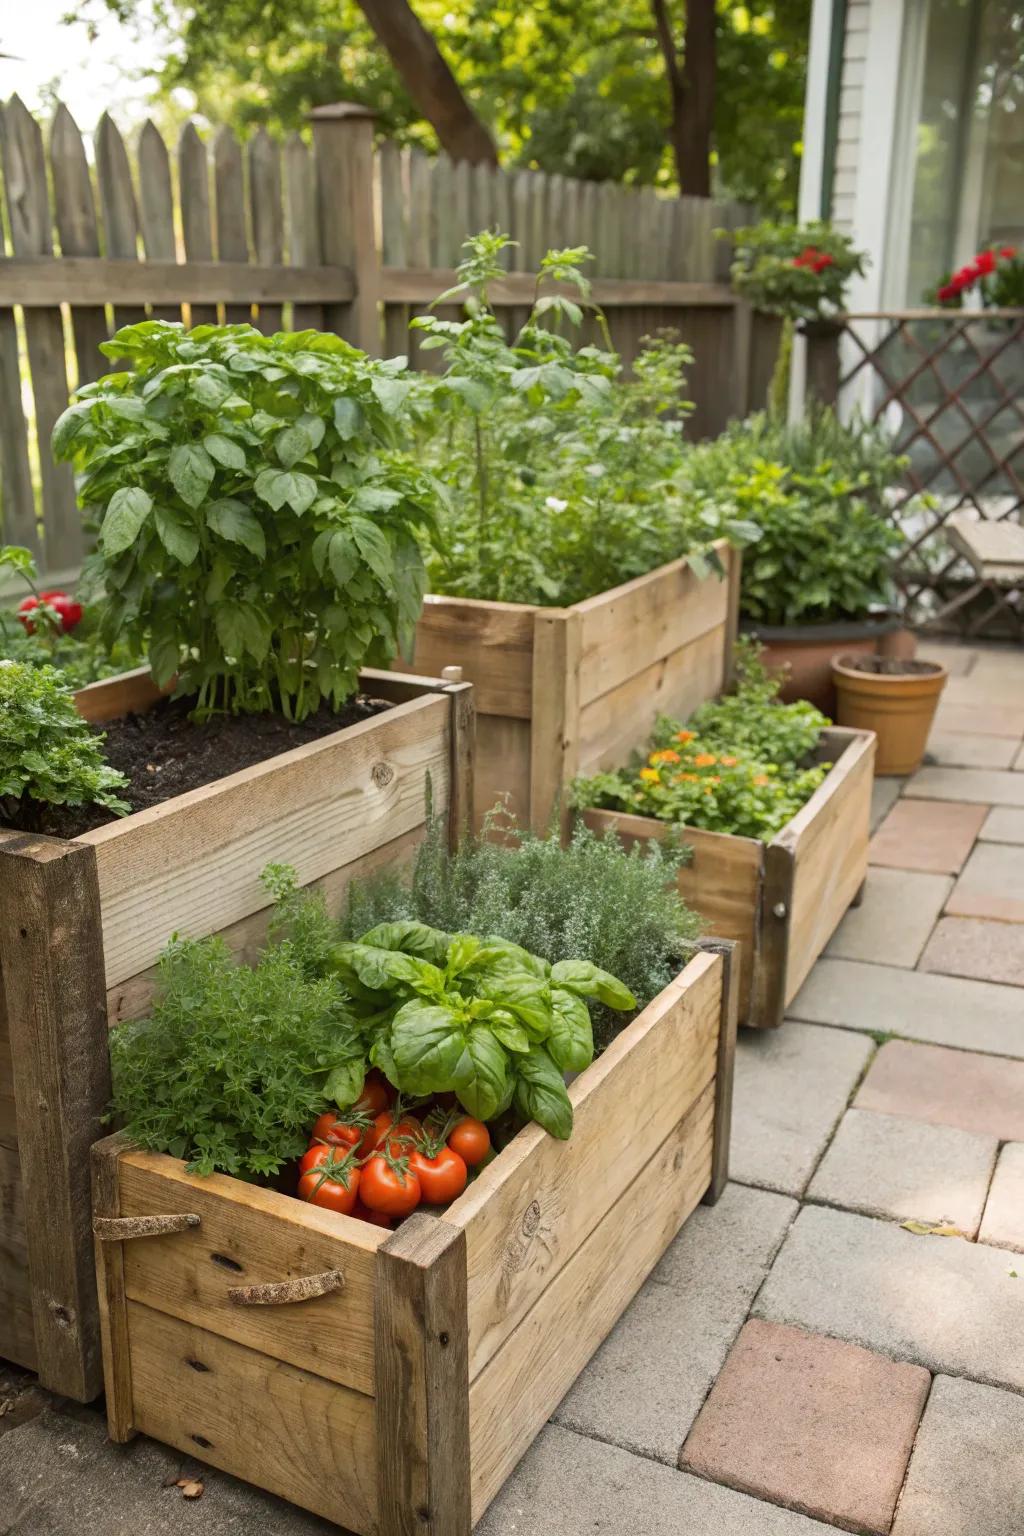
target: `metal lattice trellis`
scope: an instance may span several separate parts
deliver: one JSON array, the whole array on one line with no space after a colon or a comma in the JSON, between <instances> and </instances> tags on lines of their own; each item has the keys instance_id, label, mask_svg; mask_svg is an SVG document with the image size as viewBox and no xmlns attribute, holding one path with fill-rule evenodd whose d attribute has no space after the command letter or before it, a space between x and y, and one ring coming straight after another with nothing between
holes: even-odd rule
<instances>
[{"instance_id":1,"label":"metal lattice trellis","mask_svg":"<svg viewBox=\"0 0 1024 1536\"><path fill-rule=\"evenodd\" d=\"M891 515L907 537L896 563L895 577L906 603L908 620L918 626L954 627L962 633L1023 633L1024 591L1011 588L987 598L967 596L975 575L942 532L952 515L1024 522L1024 310L970 311L918 310L844 316L839 345L839 399L844 411L858 407L867 420L884 422L896 450L908 459L903 485L891 496Z\"/></svg>"}]
</instances>

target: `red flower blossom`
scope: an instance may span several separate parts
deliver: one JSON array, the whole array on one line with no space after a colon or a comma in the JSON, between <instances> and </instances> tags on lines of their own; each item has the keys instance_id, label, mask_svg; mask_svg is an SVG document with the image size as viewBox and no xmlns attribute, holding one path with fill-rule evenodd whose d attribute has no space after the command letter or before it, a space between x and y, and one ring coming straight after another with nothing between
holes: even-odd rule
<instances>
[{"instance_id":1,"label":"red flower blossom","mask_svg":"<svg viewBox=\"0 0 1024 1536\"><path fill-rule=\"evenodd\" d=\"M1013 260L1017 253L1015 248L1010 246L1004 246L998 252L999 258L1005 260Z\"/></svg>"},{"instance_id":2,"label":"red flower blossom","mask_svg":"<svg viewBox=\"0 0 1024 1536\"><path fill-rule=\"evenodd\" d=\"M944 303L950 301L958 295L960 290L951 280L937 290L937 297L940 303Z\"/></svg>"},{"instance_id":3,"label":"red flower blossom","mask_svg":"<svg viewBox=\"0 0 1024 1536\"><path fill-rule=\"evenodd\" d=\"M990 250L984 250L977 255L974 262L975 276L987 276L994 272L996 264L996 258L994 252Z\"/></svg>"},{"instance_id":4,"label":"red flower blossom","mask_svg":"<svg viewBox=\"0 0 1024 1536\"><path fill-rule=\"evenodd\" d=\"M806 246L799 256L793 259L793 266L801 268L810 268L816 275L835 263L831 255L812 246Z\"/></svg>"}]
</instances>

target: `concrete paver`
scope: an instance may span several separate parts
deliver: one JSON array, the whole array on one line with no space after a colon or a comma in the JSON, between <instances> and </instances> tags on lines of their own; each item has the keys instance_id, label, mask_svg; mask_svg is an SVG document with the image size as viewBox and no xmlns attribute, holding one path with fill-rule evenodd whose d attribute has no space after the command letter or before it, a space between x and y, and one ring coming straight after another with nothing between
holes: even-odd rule
<instances>
[{"instance_id":1,"label":"concrete paver","mask_svg":"<svg viewBox=\"0 0 1024 1536\"><path fill-rule=\"evenodd\" d=\"M825 950L827 955L911 968L916 964L953 887L950 876L872 866L868 872L861 906L848 910Z\"/></svg>"},{"instance_id":2,"label":"concrete paver","mask_svg":"<svg viewBox=\"0 0 1024 1536\"><path fill-rule=\"evenodd\" d=\"M951 1223L970 1237L977 1235L998 1151L998 1139L895 1115L881 1114L857 1108L847 1111L807 1191L808 1199L869 1215L898 1220L915 1218L921 1221Z\"/></svg>"},{"instance_id":3,"label":"concrete paver","mask_svg":"<svg viewBox=\"0 0 1024 1536\"><path fill-rule=\"evenodd\" d=\"M852 1032L841 1033L811 1025L787 1021L779 1030L763 1031L741 1030L737 1046L730 1165L731 1176L739 1181L795 1195L801 1195L874 1050L873 1042Z\"/></svg>"},{"instance_id":4,"label":"concrete paver","mask_svg":"<svg viewBox=\"0 0 1024 1536\"><path fill-rule=\"evenodd\" d=\"M553 1415L557 1423L675 1466L682 1443L745 1318L750 1305L796 1211L795 1202L774 1194L730 1184L716 1206L697 1209L656 1270Z\"/></svg>"},{"instance_id":5,"label":"concrete paver","mask_svg":"<svg viewBox=\"0 0 1024 1536\"><path fill-rule=\"evenodd\" d=\"M898 777L875 778L872 788L870 819L870 829L873 833L898 799L904 780Z\"/></svg>"},{"instance_id":6,"label":"concrete paver","mask_svg":"<svg viewBox=\"0 0 1024 1536\"><path fill-rule=\"evenodd\" d=\"M1009 1142L1001 1150L985 1208L978 1240L1024 1253L1024 1142Z\"/></svg>"},{"instance_id":7,"label":"concrete paver","mask_svg":"<svg viewBox=\"0 0 1024 1536\"><path fill-rule=\"evenodd\" d=\"M982 840L1003 843L1024 844L1024 810L1004 807L996 807L991 809L979 835Z\"/></svg>"},{"instance_id":8,"label":"concrete paver","mask_svg":"<svg viewBox=\"0 0 1024 1536\"><path fill-rule=\"evenodd\" d=\"M855 1107L954 1127L1003 1140L1024 1140L1024 1063L971 1052L893 1040L880 1047L856 1095Z\"/></svg>"},{"instance_id":9,"label":"concrete paver","mask_svg":"<svg viewBox=\"0 0 1024 1536\"><path fill-rule=\"evenodd\" d=\"M475 1536L629 1536L643 1531L644 1536L834 1536L834 1528L732 1490L553 1426L546 1427L475 1530Z\"/></svg>"},{"instance_id":10,"label":"concrete paver","mask_svg":"<svg viewBox=\"0 0 1024 1536\"><path fill-rule=\"evenodd\" d=\"M1024 1400L1012 1394L972 1382L939 1375L935 1380L917 1438L892 1536L1014 1536L1024 1531Z\"/></svg>"},{"instance_id":11,"label":"concrete paver","mask_svg":"<svg viewBox=\"0 0 1024 1536\"><path fill-rule=\"evenodd\" d=\"M900 799L879 827L870 843L869 859L872 864L943 874L957 874L965 861L985 819L985 808L970 804L945 804L938 806L927 801Z\"/></svg>"},{"instance_id":12,"label":"concrete paver","mask_svg":"<svg viewBox=\"0 0 1024 1536\"><path fill-rule=\"evenodd\" d=\"M1024 1058L1024 1018L1019 991L1012 987L981 981L836 958L821 959L788 1009L792 1018L823 1024L902 1035L936 1044L970 1047L996 1054Z\"/></svg>"},{"instance_id":13,"label":"concrete paver","mask_svg":"<svg viewBox=\"0 0 1024 1536\"><path fill-rule=\"evenodd\" d=\"M975 845L957 880L947 906L948 915L955 916L990 918L1009 923L1024 923L1024 855L1015 847L986 841Z\"/></svg>"},{"instance_id":14,"label":"concrete paver","mask_svg":"<svg viewBox=\"0 0 1024 1536\"><path fill-rule=\"evenodd\" d=\"M1024 777L1014 772L972 768L923 767L907 781L904 792L910 798L947 800L952 802L991 805L1024 806Z\"/></svg>"},{"instance_id":15,"label":"concrete paver","mask_svg":"<svg viewBox=\"0 0 1024 1536\"><path fill-rule=\"evenodd\" d=\"M22 1536L173 1536L194 1532L203 1536L338 1536L338 1527L144 1437L115 1448L107 1439L105 1416L96 1409L74 1409L68 1412L50 1410L0 1438L0 1529ZM184 1474L201 1480L205 1490L198 1500L185 1502L179 1489L164 1484Z\"/></svg>"},{"instance_id":16,"label":"concrete paver","mask_svg":"<svg viewBox=\"0 0 1024 1536\"><path fill-rule=\"evenodd\" d=\"M951 975L1007 985L1024 986L1024 924L1017 922L983 920L979 918L943 917L934 931L919 963L921 971Z\"/></svg>"},{"instance_id":17,"label":"concrete paver","mask_svg":"<svg viewBox=\"0 0 1024 1536\"><path fill-rule=\"evenodd\" d=\"M1024 733L1024 709L1005 707L998 702L981 702L977 703L945 701L940 700L933 727L936 731L947 733L987 734L999 737L1007 737L1019 740Z\"/></svg>"},{"instance_id":18,"label":"concrete paver","mask_svg":"<svg viewBox=\"0 0 1024 1536\"><path fill-rule=\"evenodd\" d=\"M977 663L978 653L976 648L938 639L920 640L915 653L919 659L936 661L945 666L951 678L969 675Z\"/></svg>"},{"instance_id":19,"label":"concrete paver","mask_svg":"<svg viewBox=\"0 0 1024 1536\"><path fill-rule=\"evenodd\" d=\"M1018 750L1017 738L986 735L975 735L941 730L932 732L928 741L925 763L945 766L974 767L1004 769L1011 768Z\"/></svg>"},{"instance_id":20,"label":"concrete paver","mask_svg":"<svg viewBox=\"0 0 1024 1536\"><path fill-rule=\"evenodd\" d=\"M859 1346L787 1326L755 1320L746 1323L681 1453L680 1467L850 1530L888 1533L917 1428L932 1381L927 1369L893 1361Z\"/></svg>"},{"instance_id":21,"label":"concrete paver","mask_svg":"<svg viewBox=\"0 0 1024 1536\"><path fill-rule=\"evenodd\" d=\"M803 1207L753 1307L754 1316L842 1338L945 1374L961 1375L1024 1392L1024 1281L1011 1275L1013 1254L955 1237L919 1236L891 1223L824 1207Z\"/></svg>"}]
</instances>

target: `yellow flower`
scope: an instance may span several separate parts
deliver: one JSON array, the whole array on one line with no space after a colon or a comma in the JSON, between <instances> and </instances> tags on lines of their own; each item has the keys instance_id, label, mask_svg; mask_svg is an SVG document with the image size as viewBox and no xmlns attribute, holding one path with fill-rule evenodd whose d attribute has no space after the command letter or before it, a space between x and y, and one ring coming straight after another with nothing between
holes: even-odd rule
<instances>
[{"instance_id":1,"label":"yellow flower","mask_svg":"<svg viewBox=\"0 0 1024 1536\"><path fill-rule=\"evenodd\" d=\"M694 759L695 766L701 768L714 765L717 761L716 755L704 752L697 755Z\"/></svg>"},{"instance_id":2,"label":"yellow flower","mask_svg":"<svg viewBox=\"0 0 1024 1536\"><path fill-rule=\"evenodd\" d=\"M668 763L675 764L680 761L680 757L678 753L671 749L662 749L650 755L649 762L652 764L657 764Z\"/></svg>"},{"instance_id":3,"label":"yellow flower","mask_svg":"<svg viewBox=\"0 0 1024 1536\"><path fill-rule=\"evenodd\" d=\"M655 768L644 768L640 770L639 777L646 782L653 783L660 783L660 774Z\"/></svg>"}]
</instances>

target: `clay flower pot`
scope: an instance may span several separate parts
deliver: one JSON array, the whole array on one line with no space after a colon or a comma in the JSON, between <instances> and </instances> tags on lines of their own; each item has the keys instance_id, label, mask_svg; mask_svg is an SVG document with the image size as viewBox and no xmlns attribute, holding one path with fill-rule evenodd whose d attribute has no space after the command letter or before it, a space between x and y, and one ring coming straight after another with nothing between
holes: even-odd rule
<instances>
[{"instance_id":1,"label":"clay flower pot","mask_svg":"<svg viewBox=\"0 0 1024 1536\"><path fill-rule=\"evenodd\" d=\"M872 656L841 654L833 658L832 671L837 693L837 720L840 725L875 730L878 740L875 772L880 775L909 775L921 765L938 700L948 677L946 668L935 662Z\"/></svg>"},{"instance_id":2,"label":"clay flower pot","mask_svg":"<svg viewBox=\"0 0 1024 1536\"><path fill-rule=\"evenodd\" d=\"M831 661L840 646L844 654L884 655L886 646L903 639L902 620L895 615L881 614L864 619L824 624L769 626L753 621L742 621L743 632L753 634L759 643L762 661L773 671L787 668L787 674L778 696L786 703L806 698L831 718L835 718L836 699Z\"/></svg>"}]
</instances>

